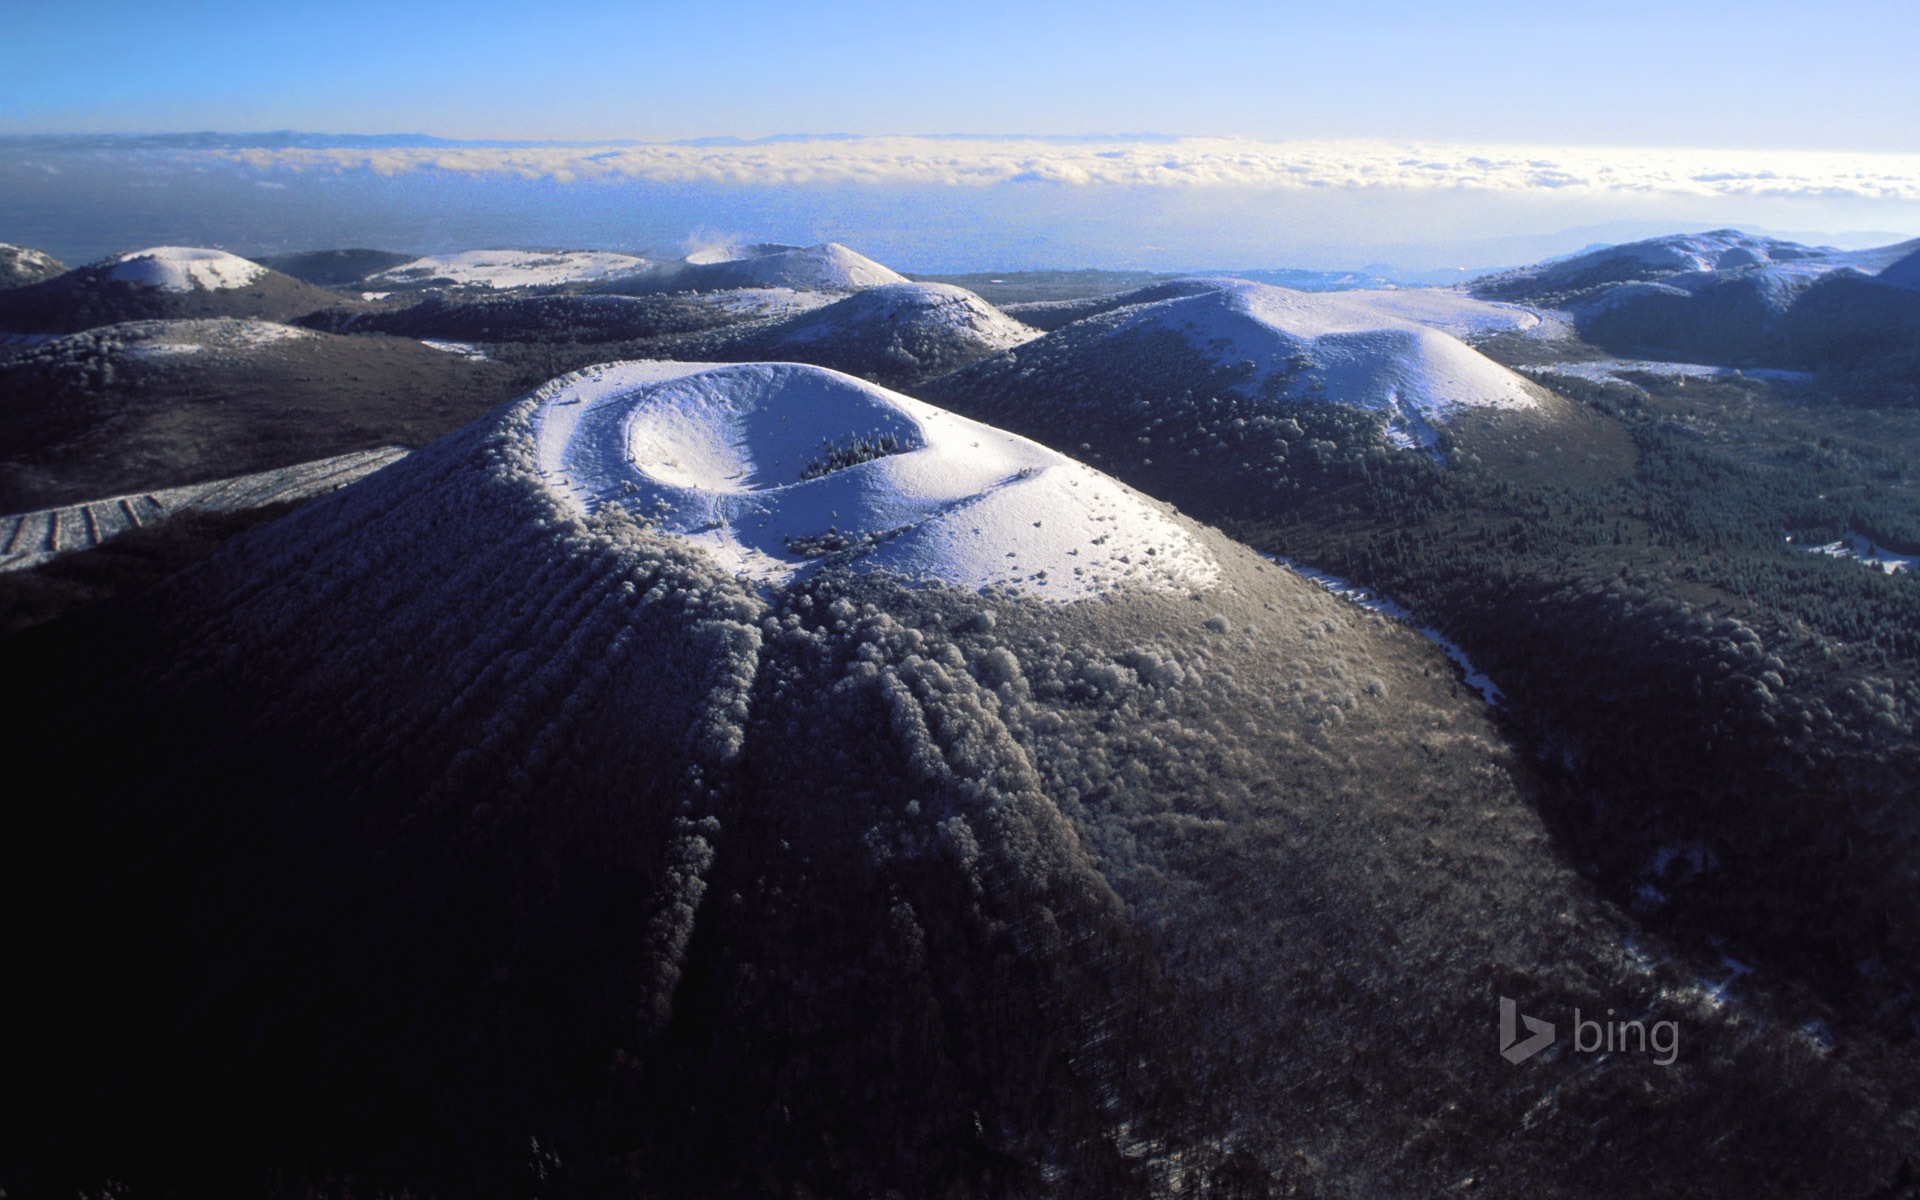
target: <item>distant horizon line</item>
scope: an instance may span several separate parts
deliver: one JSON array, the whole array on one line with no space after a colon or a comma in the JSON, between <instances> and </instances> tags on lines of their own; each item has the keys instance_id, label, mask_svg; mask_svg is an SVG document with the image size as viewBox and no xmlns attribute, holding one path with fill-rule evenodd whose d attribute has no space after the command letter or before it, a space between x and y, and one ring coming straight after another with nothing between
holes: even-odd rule
<instances>
[{"instance_id":1,"label":"distant horizon line","mask_svg":"<svg viewBox=\"0 0 1920 1200\"><path fill-rule=\"evenodd\" d=\"M813 142L848 142L893 140L991 142L1172 144L1205 141L1238 141L1268 145L1357 144L1597 151L1610 149L1769 153L1914 158L1916 151L1848 148L1827 144L1816 147L1718 143L1690 143L1480 138L1442 138L1398 135L1274 136L1256 134L1138 131L1077 133L993 132L783 132L752 136L713 134L679 137L463 137L413 131L341 132L307 129L193 129L161 130L74 130L0 131L0 141L179 139L272 140L305 139L340 142L340 148L470 147L475 148L558 148L670 146L696 148L743 148Z\"/></svg>"}]
</instances>

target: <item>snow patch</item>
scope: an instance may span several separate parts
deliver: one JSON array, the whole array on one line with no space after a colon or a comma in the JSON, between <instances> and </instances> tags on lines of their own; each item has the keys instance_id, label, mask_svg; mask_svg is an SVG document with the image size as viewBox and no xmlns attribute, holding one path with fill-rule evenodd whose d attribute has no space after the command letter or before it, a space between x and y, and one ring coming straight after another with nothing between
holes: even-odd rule
<instances>
[{"instance_id":1,"label":"snow patch","mask_svg":"<svg viewBox=\"0 0 1920 1200\"><path fill-rule=\"evenodd\" d=\"M215 249L184 247L158 247L122 255L112 261L107 277L115 281L177 293L233 289L250 285L268 274L267 268L240 257Z\"/></svg>"},{"instance_id":2,"label":"snow patch","mask_svg":"<svg viewBox=\"0 0 1920 1200\"><path fill-rule=\"evenodd\" d=\"M429 348L458 355L470 361L491 361L489 355L479 346L473 343L442 339L420 339L421 344Z\"/></svg>"},{"instance_id":3,"label":"snow patch","mask_svg":"<svg viewBox=\"0 0 1920 1200\"><path fill-rule=\"evenodd\" d=\"M687 293L684 300L734 314L744 319L778 319L801 315L835 303L834 295L815 291L805 291L787 287L746 287L708 293Z\"/></svg>"},{"instance_id":4,"label":"snow patch","mask_svg":"<svg viewBox=\"0 0 1920 1200\"><path fill-rule=\"evenodd\" d=\"M153 359L182 356L204 352L241 353L290 342L309 340L319 336L312 331L260 319L222 317L218 318L164 319L124 322L50 340L82 347L108 343L139 359Z\"/></svg>"},{"instance_id":5,"label":"snow patch","mask_svg":"<svg viewBox=\"0 0 1920 1200\"><path fill-rule=\"evenodd\" d=\"M1522 365L1519 370L1529 375L1561 375L1596 382L1631 382L1620 377L1631 372L1672 379L1727 379L1750 378L1773 382L1808 383L1813 376L1809 372L1764 368L1745 368L1667 361L1611 358L1590 361Z\"/></svg>"},{"instance_id":6,"label":"snow patch","mask_svg":"<svg viewBox=\"0 0 1920 1200\"><path fill-rule=\"evenodd\" d=\"M1220 571L1205 547L1158 504L1093 470L1030 441L836 372L794 364L620 363L576 373L548 386L532 419L539 463L552 485L583 513L614 504L704 550L731 571L770 585L801 577L827 561L975 591L998 587L1053 601L1076 601L1132 585L1176 592L1205 587ZM844 450L857 438L888 451L829 470L828 447Z\"/></svg>"},{"instance_id":7,"label":"snow patch","mask_svg":"<svg viewBox=\"0 0 1920 1200\"><path fill-rule=\"evenodd\" d=\"M1904 571L1912 573L1918 560L1912 556L1902 555L1881 546L1860 534L1849 532L1840 541L1804 548L1811 552L1837 558L1853 559L1866 566L1876 568L1888 574Z\"/></svg>"}]
</instances>

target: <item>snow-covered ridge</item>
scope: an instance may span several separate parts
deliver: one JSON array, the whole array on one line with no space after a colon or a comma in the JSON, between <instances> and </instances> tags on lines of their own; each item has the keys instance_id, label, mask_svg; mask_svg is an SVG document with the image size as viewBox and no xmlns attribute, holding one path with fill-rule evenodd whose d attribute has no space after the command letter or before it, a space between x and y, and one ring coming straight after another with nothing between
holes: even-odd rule
<instances>
[{"instance_id":1,"label":"snow-covered ridge","mask_svg":"<svg viewBox=\"0 0 1920 1200\"><path fill-rule=\"evenodd\" d=\"M975 591L1001 585L1041 599L1070 602L1129 585L1176 591L1204 587L1220 570L1204 546L1160 506L1110 478L1035 443L836 372L797 364L620 363L576 373L546 387L531 419L539 466L562 495L584 514L615 504L703 549L729 570L772 585L799 577L829 558L861 571L878 571ZM827 448L848 450L858 437L866 448L851 464L828 470Z\"/></svg>"},{"instance_id":2,"label":"snow-covered ridge","mask_svg":"<svg viewBox=\"0 0 1920 1200\"><path fill-rule=\"evenodd\" d=\"M809 319L798 323L786 334L789 340L800 342L830 337L850 327L874 325L881 326L914 324L926 328L941 328L962 334L992 350L1004 350L1037 338L1040 333L999 311L973 293L951 284L899 283L870 287L817 312Z\"/></svg>"},{"instance_id":3,"label":"snow-covered ridge","mask_svg":"<svg viewBox=\"0 0 1920 1200\"><path fill-rule=\"evenodd\" d=\"M721 245L705 246L688 253L681 261L690 265L703 265L737 261L774 254L792 252L803 248L779 243L729 243Z\"/></svg>"},{"instance_id":4,"label":"snow-covered ridge","mask_svg":"<svg viewBox=\"0 0 1920 1200\"><path fill-rule=\"evenodd\" d=\"M112 260L107 278L120 282L178 293L200 290L216 291L248 286L268 274L268 269L243 258L215 249L184 247L157 247L124 254Z\"/></svg>"},{"instance_id":5,"label":"snow-covered ridge","mask_svg":"<svg viewBox=\"0 0 1920 1200\"><path fill-rule=\"evenodd\" d=\"M50 278L64 272L65 266L50 255L36 249L0 243L0 286L22 282L29 282L42 278Z\"/></svg>"},{"instance_id":6,"label":"snow-covered ridge","mask_svg":"<svg viewBox=\"0 0 1920 1200\"><path fill-rule=\"evenodd\" d=\"M1602 288L1665 286L1691 292L1728 278L1744 278L1774 297L1786 297L1821 276L1837 270L1847 269L1876 274L1915 249L1915 242L1851 251L1825 246L1816 247L1724 229L1704 233L1672 235L1606 247L1491 276L1474 284L1477 289L1497 293L1552 294Z\"/></svg>"},{"instance_id":7,"label":"snow-covered ridge","mask_svg":"<svg viewBox=\"0 0 1920 1200\"><path fill-rule=\"evenodd\" d=\"M425 256L376 274L368 280L399 284L446 280L456 286L500 289L607 280L650 271L654 265L645 258L612 252L592 251L552 252L510 249L468 251L442 256Z\"/></svg>"},{"instance_id":8,"label":"snow-covered ridge","mask_svg":"<svg viewBox=\"0 0 1920 1200\"><path fill-rule=\"evenodd\" d=\"M0 516L0 572L30 567L64 553L90 549L125 531L162 521L183 512L240 512L276 503L308 499L337 490L405 457L408 451L397 446L345 454L271 470L209 482L112 497L54 508Z\"/></svg>"},{"instance_id":9,"label":"snow-covered ridge","mask_svg":"<svg viewBox=\"0 0 1920 1200\"><path fill-rule=\"evenodd\" d=\"M1177 332L1223 367L1252 364L1254 388L1274 375L1288 375L1293 396L1321 399L1388 414L1392 433L1405 444L1432 444L1436 426L1464 408L1531 408L1539 402L1524 380L1442 330L1397 314L1430 309L1428 316L1470 324L1479 308L1464 296L1450 313L1444 300L1404 300L1399 292L1304 293L1240 280L1209 280L1192 294L1118 311L1105 319L1117 330L1161 328ZM1483 317L1489 325L1508 319L1524 329L1525 309L1493 309Z\"/></svg>"},{"instance_id":10,"label":"snow-covered ridge","mask_svg":"<svg viewBox=\"0 0 1920 1200\"><path fill-rule=\"evenodd\" d=\"M212 351L218 353L242 353L290 342L310 340L319 336L314 332L276 322L246 318L217 317L213 318L161 319L122 322L77 333L33 339L33 344L80 348L105 347L144 359L163 358Z\"/></svg>"}]
</instances>

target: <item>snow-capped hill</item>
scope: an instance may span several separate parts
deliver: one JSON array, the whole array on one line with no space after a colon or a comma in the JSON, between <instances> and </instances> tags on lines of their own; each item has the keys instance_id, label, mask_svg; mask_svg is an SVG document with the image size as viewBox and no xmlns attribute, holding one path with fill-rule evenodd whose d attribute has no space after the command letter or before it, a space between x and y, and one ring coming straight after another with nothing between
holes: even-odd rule
<instances>
[{"instance_id":1,"label":"snow-capped hill","mask_svg":"<svg viewBox=\"0 0 1920 1200\"><path fill-rule=\"evenodd\" d=\"M1069 326L1035 345L1071 347L1096 364L1105 344L1149 333L1171 333L1182 340L1190 352L1221 370L1239 371L1241 389L1255 395L1274 389L1290 398L1320 400L1387 414L1392 433L1402 442L1428 444L1435 438L1433 428L1464 408L1528 408L1537 403L1531 385L1444 331L1387 312L1365 293L1304 293L1238 280L1207 280L1184 296L1122 309Z\"/></svg>"},{"instance_id":2,"label":"snow-capped hill","mask_svg":"<svg viewBox=\"0 0 1920 1200\"><path fill-rule=\"evenodd\" d=\"M1020 345L1040 335L1038 331L1021 324L968 290L950 284L898 283L875 286L795 319L783 330L783 339L794 344L859 334L917 334L955 338L991 353Z\"/></svg>"},{"instance_id":3,"label":"snow-capped hill","mask_svg":"<svg viewBox=\"0 0 1920 1200\"><path fill-rule=\"evenodd\" d=\"M623 363L576 373L544 388L529 419L540 468L553 488L585 516L613 504L706 552L728 573L780 584L832 563L975 591L1000 585L1042 599L1070 602L1130 585L1173 591L1204 586L1219 570L1206 548L1158 505L1095 471L1035 443L836 372L795 364L701 364Z\"/></svg>"},{"instance_id":4,"label":"snow-capped hill","mask_svg":"<svg viewBox=\"0 0 1920 1200\"><path fill-rule=\"evenodd\" d=\"M268 269L252 261L216 249L166 246L125 253L111 260L106 276L113 281L175 293L228 290L249 286L267 275Z\"/></svg>"},{"instance_id":5,"label":"snow-capped hill","mask_svg":"<svg viewBox=\"0 0 1920 1200\"><path fill-rule=\"evenodd\" d=\"M673 281L675 288L708 290L750 287L780 287L820 291L856 291L871 287L908 282L904 276L836 242L803 248L764 246L743 248L743 256L715 262L688 262Z\"/></svg>"},{"instance_id":6,"label":"snow-capped hill","mask_svg":"<svg viewBox=\"0 0 1920 1200\"><path fill-rule=\"evenodd\" d=\"M68 269L64 264L39 250L0 243L0 290L29 285L56 277Z\"/></svg>"},{"instance_id":7,"label":"snow-capped hill","mask_svg":"<svg viewBox=\"0 0 1920 1200\"><path fill-rule=\"evenodd\" d=\"M497 289L550 286L615 279L649 272L654 264L645 258L613 252L591 251L554 252L508 249L467 251L443 256L425 256L370 276L368 282L396 285L432 285Z\"/></svg>"},{"instance_id":8,"label":"snow-capped hill","mask_svg":"<svg viewBox=\"0 0 1920 1200\"><path fill-rule=\"evenodd\" d=\"M164 246L123 253L27 286L0 290L0 331L24 333L68 333L131 321L221 317L247 318L283 322L329 308L354 308L356 302L218 249Z\"/></svg>"},{"instance_id":9,"label":"snow-capped hill","mask_svg":"<svg viewBox=\"0 0 1920 1200\"><path fill-rule=\"evenodd\" d=\"M1729 279L1755 280L1761 290L1784 295L1798 290L1827 273L1846 268L1875 273L1914 247L1910 244L1853 251L1811 246L1726 229L1704 233L1674 235L1607 247L1483 278L1472 285L1474 293L1494 298L1564 301L1574 305L1596 302L1596 294L1621 285L1659 282L1694 293Z\"/></svg>"}]
</instances>

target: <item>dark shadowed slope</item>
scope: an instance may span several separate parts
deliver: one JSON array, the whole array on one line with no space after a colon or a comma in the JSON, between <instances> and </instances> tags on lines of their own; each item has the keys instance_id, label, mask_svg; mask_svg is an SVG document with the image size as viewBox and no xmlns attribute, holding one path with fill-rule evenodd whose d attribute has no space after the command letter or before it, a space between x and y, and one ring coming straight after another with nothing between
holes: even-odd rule
<instances>
[{"instance_id":1,"label":"dark shadowed slope","mask_svg":"<svg viewBox=\"0 0 1920 1200\"><path fill-rule=\"evenodd\" d=\"M36 1103L0 1130L8 1192L88 1186L101 1162L136 1188L258 1189L266 1166L291 1190L351 1176L365 1190L508 1197L534 1186L577 1195L1439 1195L1470 1180L1478 1195L1614 1197L1628 1194L1863 1195L1895 1176L1913 1138L1850 1068L1761 1011L1721 1007L1686 968L1632 948L1554 855L1498 734L1434 648L1092 472L1022 440L814 368L626 365L568 378L221 551L140 600L0 647L13 672L59 664L33 721L6 727L8 761L62 764L32 804L6 808L0 876L10 912L60 914L22 925L8 951L14 1025L42 1031L11 1077ZM1496 1053L1500 996L1549 1021L1613 1007L1682 1023L1680 1064L1555 1047L1517 1066Z\"/></svg>"},{"instance_id":2,"label":"dark shadowed slope","mask_svg":"<svg viewBox=\"0 0 1920 1200\"><path fill-rule=\"evenodd\" d=\"M373 249L331 249L256 258L257 263L298 280L323 287L344 287L361 283L371 276L413 261L413 255Z\"/></svg>"},{"instance_id":3,"label":"dark shadowed slope","mask_svg":"<svg viewBox=\"0 0 1920 1200\"><path fill-rule=\"evenodd\" d=\"M12 512L139 490L170 487L291 465L324 456L391 445L423 445L497 405L517 390L513 372L500 364L475 361L407 340L382 337L345 338L263 321L220 318L130 323L99 328L0 356L0 511Z\"/></svg>"}]
</instances>

